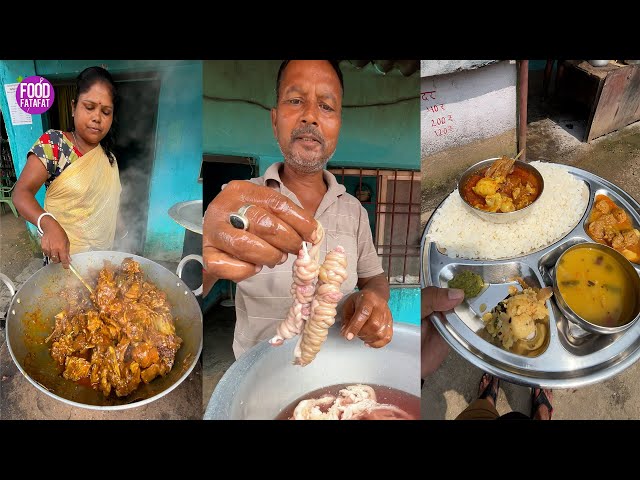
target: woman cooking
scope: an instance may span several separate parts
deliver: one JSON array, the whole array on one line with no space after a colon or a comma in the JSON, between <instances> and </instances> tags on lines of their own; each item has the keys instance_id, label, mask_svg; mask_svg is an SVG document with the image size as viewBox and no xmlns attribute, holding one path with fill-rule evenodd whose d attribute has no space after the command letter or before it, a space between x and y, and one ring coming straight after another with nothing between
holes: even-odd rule
<instances>
[{"instance_id":1,"label":"woman cooking","mask_svg":"<svg viewBox=\"0 0 640 480\"><path fill-rule=\"evenodd\" d=\"M72 103L73 131L49 130L38 139L27 154L27 162L15 186L13 197L14 203L21 215L37 227L42 237L41 244L44 255L53 263L61 263L68 269L71 254L92 250L108 250L112 248L115 235L121 188L117 163L112 150L114 143L112 127L114 118L117 95L115 84L110 74L102 67L89 67L81 72L76 79L77 94ZM43 184L46 188L44 210L34 197Z\"/></svg>"}]
</instances>

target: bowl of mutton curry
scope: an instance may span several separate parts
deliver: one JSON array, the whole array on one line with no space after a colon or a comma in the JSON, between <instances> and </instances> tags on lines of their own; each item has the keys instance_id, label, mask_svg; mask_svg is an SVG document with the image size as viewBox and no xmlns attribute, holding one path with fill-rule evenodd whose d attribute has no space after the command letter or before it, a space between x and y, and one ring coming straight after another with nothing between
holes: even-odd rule
<instances>
[{"instance_id":1,"label":"bowl of mutton curry","mask_svg":"<svg viewBox=\"0 0 640 480\"><path fill-rule=\"evenodd\" d=\"M494 223L510 223L525 217L542 194L544 187L543 177L537 169L526 163L504 156L500 158L492 158L474 164L465 171L458 182L458 191L467 209L484 220Z\"/></svg>"}]
</instances>

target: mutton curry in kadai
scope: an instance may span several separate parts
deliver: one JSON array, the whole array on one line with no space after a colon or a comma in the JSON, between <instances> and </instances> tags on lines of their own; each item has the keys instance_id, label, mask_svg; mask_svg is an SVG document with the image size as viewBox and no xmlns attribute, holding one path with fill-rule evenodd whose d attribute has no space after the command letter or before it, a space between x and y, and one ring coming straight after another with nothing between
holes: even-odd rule
<instances>
[{"instance_id":1,"label":"mutton curry in kadai","mask_svg":"<svg viewBox=\"0 0 640 480\"><path fill-rule=\"evenodd\" d=\"M176 335L175 326L166 294L145 280L139 264L127 257L117 269L106 266L100 271L97 285L90 297L86 296L84 289L71 292L66 295L68 307L55 316L55 328L45 342L51 342L51 355L61 368L63 377L103 392L105 398L114 392L120 398L136 390L142 382L149 383L155 378L167 374L171 369L183 339Z\"/></svg>"}]
</instances>

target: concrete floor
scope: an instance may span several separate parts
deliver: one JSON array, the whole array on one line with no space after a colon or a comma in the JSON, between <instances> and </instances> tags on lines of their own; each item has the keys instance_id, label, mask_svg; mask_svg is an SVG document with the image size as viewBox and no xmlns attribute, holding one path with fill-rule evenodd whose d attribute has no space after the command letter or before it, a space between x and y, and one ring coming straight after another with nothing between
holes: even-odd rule
<instances>
[{"instance_id":1,"label":"concrete floor","mask_svg":"<svg viewBox=\"0 0 640 480\"><path fill-rule=\"evenodd\" d=\"M11 358L5 340L4 321L0 327L0 419L176 419L189 419L194 420L202 418L202 404L198 399L202 398L202 358L197 363L190 375L175 389L157 400L144 406L115 411L91 410L68 405L39 391L22 375ZM9 277L15 284L17 289L34 273L42 267L42 253L29 239L24 218L15 218L8 208L6 212L0 212L0 271ZM12 298L8 290L0 281L0 314L5 313ZM172 272L176 271L177 263L167 262L158 262Z\"/></svg>"},{"instance_id":2,"label":"concrete floor","mask_svg":"<svg viewBox=\"0 0 640 480\"><path fill-rule=\"evenodd\" d=\"M202 357L203 369L203 384L202 388L203 402L203 416L212 394L217 384L227 370L235 360L232 347L236 316L234 307L226 307L218 303L204 312L203 341L203 353Z\"/></svg>"},{"instance_id":3,"label":"concrete floor","mask_svg":"<svg viewBox=\"0 0 640 480\"><path fill-rule=\"evenodd\" d=\"M86 409L66 404L38 390L24 377L10 357L6 343L0 347L0 373L2 380L2 389L0 393L0 420L111 420L198 420L202 418L200 404L192 400L201 397L202 387L202 364L198 362L189 376L175 389L151 403L142 406L113 411Z\"/></svg>"},{"instance_id":4,"label":"concrete floor","mask_svg":"<svg viewBox=\"0 0 640 480\"><path fill-rule=\"evenodd\" d=\"M15 284L24 282L29 276L42 266L42 255L33 248L27 232L24 219L20 217L16 218L11 212L9 208L4 208L0 213L0 273L4 274ZM4 322L4 316L11 300L10 292L4 283L0 282L0 315L2 322L0 329L0 345L4 344L5 337Z\"/></svg>"},{"instance_id":5,"label":"concrete floor","mask_svg":"<svg viewBox=\"0 0 640 480\"><path fill-rule=\"evenodd\" d=\"M537 98L530 97L528 110L527 161L544 160L574 166L591 172L612 182L640 201L640 121L595 140L588 144L581 141L586 122L583 114L572 112L564 105L554 100L544 103ZM554 390L554 420L567 419L640 419L640 363L636 363L618 375L600 383L576 389ZM477 396L478 386L482 372L452 351L439 370L426 380L422 393L422 411L424 419L453 419ZM531 404L529 388L502 381L497 408L500 415L514 410L529 414ZM423 203L422 220L424 225L437 206L455 188L456 178L452 177L444 185L430 191L423 191Z\"/></svg>"}]
</instances>

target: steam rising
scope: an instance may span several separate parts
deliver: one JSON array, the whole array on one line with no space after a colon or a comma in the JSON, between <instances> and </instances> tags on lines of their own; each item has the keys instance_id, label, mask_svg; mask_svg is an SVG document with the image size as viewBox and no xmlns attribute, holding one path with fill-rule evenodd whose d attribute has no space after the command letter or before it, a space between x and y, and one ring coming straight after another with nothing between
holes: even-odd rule
<instances>
[{"instance_id":1,"label":"steam rising","mask_svg":"<svg viewBox=\"0 0 640 480\"><path fill-rule=\"evenodd\" d=\"M147 226L148 204L148 192L147 188L150 182L149 174L142 169L134 167L130 167L120 171L120 179L122 186L119 211L119 222L114 243L114 249L142 256ZM133 162L142 158L138 157L129 159ZM118 160L120 164L120 156Z\"/></svg>"},{"instance_id":2,"label":"steam rising","mask_svg":"<svg viewBox=\"0 0 640 480\"><path fill-rule=\"evenodd\" d=\"M127 62L119 61L112 67L107 60L104 66L115 77L119 100L116 106L114 129L116 144L114 151L118 165L122 188L119 211L119 225L114 242L114 249L143 256L148 225L152 225L148 235L159 233L154 227L170 219L166 208L151 208L150 201L153 167L156 156L156 145L164 149L180 149L182 136L194 135L200 129L202 120L200 116L191 116L192 127L178 122L179 128L166 126L166 117L175 109L183 109L185 104L191 104L194 100L193 96L202 80L201 76L193 79L194 87L190 89L181 70L185 65L185 61L133 61ZM158 259L180 258L182 251L175 253L176 248L168 247L169 251L147 252L148 256ZM175 163L163 161L162 168L164 177L183 168L176 159ZM173 94L165 94L161 101L165 119L160 134L157 128L161 90ZM169 201L174 197L179 200L177 187L163 193L162 202ZM121 80L122 76L128 75L135 71L138 78ZM157 139L158 133L166 138ZM149 75L140 74L146 70Z\"/></svg>"},{"instance_id":3,"label":"steam rising","mask_svg":"<svg viewBox=\"0 0 640 480\"><path fill-rule=\"evenodd\" d=\"M118 164L122 189L119 212L119 227L114 244L115 249L139 255L143 254L149 211L150 183L155 152L156 122L158 111L159 81L132 81L116 82L120 99L116 116L116 146L115 151Z\"/></svg>"}]
</instances>

